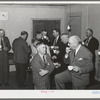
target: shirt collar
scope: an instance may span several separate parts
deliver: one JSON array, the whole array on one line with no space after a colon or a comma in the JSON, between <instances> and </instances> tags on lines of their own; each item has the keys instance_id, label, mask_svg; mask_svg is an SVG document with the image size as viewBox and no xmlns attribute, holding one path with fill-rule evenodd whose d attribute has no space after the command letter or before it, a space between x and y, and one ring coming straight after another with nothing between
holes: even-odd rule
<instances>
[{"instance_id":1,"label":"shirt collar","mask_svg":"<svg viewBox=\"0 0 100 100\"><path fill-rule=\"evenodd\" d=\"M56 43L58 41L59 35L56 37Z\"/></svg>"}]
</instances>

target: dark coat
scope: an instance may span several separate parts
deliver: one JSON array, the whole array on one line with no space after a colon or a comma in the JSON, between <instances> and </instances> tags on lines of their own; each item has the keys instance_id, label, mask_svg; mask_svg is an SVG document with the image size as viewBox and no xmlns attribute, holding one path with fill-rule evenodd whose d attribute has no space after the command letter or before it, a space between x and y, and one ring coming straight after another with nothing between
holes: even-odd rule
<instances>
[{"instance_id":1,"label":"dark coat","mask_svg":"<svg viewBox=\"0 0 100 100\"><path fill-rule=\"evenodd\" d=\"M88 45L89 46L86 46L91 52L93 55L93 63L95 63L95 50L98 50L99 45L99 41L94 37L92 37L89 42ZM86 40L85 38L84 43Z\"/></svg>"},{"instance_id":2,"label":"dark coat","mask_svg":"<svg viewBox=\"0 0 100 100\"><path fill-rule=\"evenodd\" d=\"M9 48L8 49L7 52L10 51L11 48L10 43L8 37L4 36L3 39L4 39L4 43L5 47Z\"/></svg>"},{"instance_id":3,"label":"dark coat","mask_svg":"<svg viewBox=\"0 0 100 100\"><path fill-rule=\"evenodd\" d=\"M69 65L76 66L77 66L81 68L81 71L79 72L70 71L68 70L71 75L73 84L75 86L85 86L89 84L89 72L92 71L93 67L92 58L92 54L88 49L83 46L82 45L74 58L74 53L72 50L69 55L69 59L67 58L68 59L64 59L66 64L69 63L71 64Z\"/></svg>"},{"instance_id":4,"label":"dark coat","mask_svg":"<svg viewBox=\"0 0 100 100\"><path fill-rule=\"evenodd\" d=\"M18 63L28 63L29 57L29 53L31 52L31 48L30 48L25 40L20 37L18 38L13 41L12 48L14 52L14 61Z\"/></svg>"}]
</instances>

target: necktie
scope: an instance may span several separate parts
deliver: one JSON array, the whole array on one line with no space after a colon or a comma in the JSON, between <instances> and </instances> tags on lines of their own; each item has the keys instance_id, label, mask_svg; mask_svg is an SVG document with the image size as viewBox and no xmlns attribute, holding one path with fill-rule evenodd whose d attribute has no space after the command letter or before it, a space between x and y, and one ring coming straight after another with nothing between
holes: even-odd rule
<instances>
[{"instance_id":1,"label":"necktie","mask_svg":"<svg viewBox=\"0 0 100 100\"><path fill-rule=\"evenodd\" d=\"M75 55L76 51L75 49L74 52L74 58L76 54Z\"/></svg>"},{"instance_id":2,"label":"necktie","mask_svg":"<svg viewBox=\"0 0 100 100\"><path fill-rule=\"evenodd\" d=\"M85 45L88 46L89 38L87 38L85 42Z\"/></svg>"},{"instance_id":3,"label":"necktie","mask_svg":"<svg viewBox=\"0 0 100 100\"><path fill-rule=\"evenodd\" d=\"M53 44L54 47L56 44L56 39L55 37Z\"/></svg>"},{"instance_id":4,"label":"necktie","mask_svg":"<svg viewBox=\"0 0 100 100\"><path fill-rule=\"evenodd\" d=\"M43 55L43 56L44 66L45 64L44 69L46 66L46 55Z\"/></svg>"}]
</instances>

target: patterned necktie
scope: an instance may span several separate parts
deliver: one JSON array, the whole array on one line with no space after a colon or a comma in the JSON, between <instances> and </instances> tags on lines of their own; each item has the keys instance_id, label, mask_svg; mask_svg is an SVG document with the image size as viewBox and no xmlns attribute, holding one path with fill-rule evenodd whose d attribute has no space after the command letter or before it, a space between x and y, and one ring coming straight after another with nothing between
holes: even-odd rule
<instances>
[{"instance_id":1,"label":"patterned necktie","mask_svg":"<svg viewBox=\"0 0 100 100\"><path fill-rule=\"evenodd\" d=\"M43 55L43 56L44 66L45 64L44 69L46 66L46 55Z\"/></svg>"}]
</instances>

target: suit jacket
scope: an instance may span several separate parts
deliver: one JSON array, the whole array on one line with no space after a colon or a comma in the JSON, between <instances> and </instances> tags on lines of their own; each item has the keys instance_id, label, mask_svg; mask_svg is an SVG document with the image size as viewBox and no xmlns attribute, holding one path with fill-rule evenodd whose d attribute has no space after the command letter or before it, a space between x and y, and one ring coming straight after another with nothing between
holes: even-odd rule
<instances>
[{"instance_id":1,"label":"suit jacket","mask_svg":"<svg viewBox=\"0 0 100 100\"><path fill-rule=\"evenodd\" d=\"M61 41L60 35L59 37L56 44L54 45L59 47L58 51L59 49L60 53L63 49L62 50L63 46L63 43ZM59 56L59 54L57 55L53 53L53 50L51 53L52 57L53 55L57 56L57 60L53 61L56 62L61 62ZM54 40L55 40L55 39L54 38Z\"/></svg>"},{"instance_id":2,"label":"suit jacket","mask_svg":"<svg viewBox=\"0 0 100 100\"><path fill-rule=\"evenodd\" d=\"M93 62L95 62L95 50L98 50L99 45L99 41L94 37L92 37L89 42L88 45L89 46L86 46L91 52L93 55ZM85 38L84 43L86 40Z\"/></svg>"},{"instance_id":3,"label":"suit jacket","mask_svg":"<svg viewBox=\"0 0 100 100\"><path fill-rule=\"evenodd\" d=\"M29 59L29 54L31 53L31 49L28 45L26 41L20 37L18 38L13 41L12 48L14 52L14 61L18 63L28 63Z\"/></svg>"},{"instance_id":4,"label":"suit jacket","mask_svg":"<svg viewBox=\"0 0 100 100\"><path fill-rule=\"evenodd\" d=\"M55 45L56 46L60 46L61 44L61 40L60 35ZM55 40L55 39L54 37L53 44Z\"/></svg>"},{"instance_id":5,"label":"suit jacket","mask_svg":"<svg viewBox=\"0 0 100 100\"><path fill-rule=\"evenodd\" d=\"M46 67L42 59L38 53L34 56L34 57L32 61L32 65L31 63L32 67L33 79L33 83L35 84L39 84L44 85L46 81L47 84L49 81L49 75L53 72L54 68L54 65L52 61L51 60L50 56L47 54L46 57L48 64L47 62ZM39 71L40 73L40 69L50 70L49 71L49 73L44 76L40 76Z\"/></svg>"},{"instance_id":6,"label":"suit jacket","mask_svg":"<svg viewBox=\"0 0 100 100\"><path fill-rule=\"evenodd\" d=\"M73 71L69 71L69 72L71 75L73 84L76 86L85 86L89 84L89 72L93 69L92 56L91 52L86 48L83 46L82 45L74 58L74 53L72 50L69 54L69 60L68 57L66 60L65 58L65 63L68 63L69 61L70 65L75 66L77 66L81 68L81 71L77 72Z\"/></svg>"},{"instance_id":7,"label":"suit jacket","mask_svg":"<svg viewBox=\"0 0 100 100\"><path fill-rule=\"evenodd\" d=\"M3 39L5 47L9 48L8 49L7 52L10 51L11 48L10 43L8 37L4 36Z\"/></svg>"}]
</instances>

